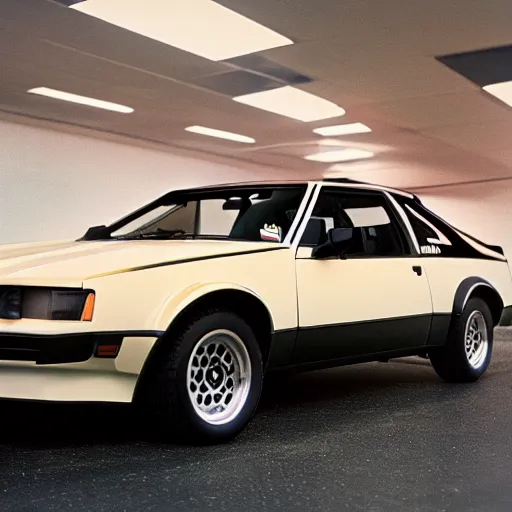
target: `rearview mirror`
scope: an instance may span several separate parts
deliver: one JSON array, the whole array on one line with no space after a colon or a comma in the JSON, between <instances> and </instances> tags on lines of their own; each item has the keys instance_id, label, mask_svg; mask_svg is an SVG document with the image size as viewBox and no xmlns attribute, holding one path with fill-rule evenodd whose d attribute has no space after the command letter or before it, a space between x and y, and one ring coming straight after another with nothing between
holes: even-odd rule
<instances>
[{"instance_id":1,"label":"rearview mirror","mask_svg":"<svg viewBox=\"0 0 512 512\"><path fill-rule=\"evenodd\" d=\"M352 245L354 234L354 228L335 228L329 230L327 233L327 240L326 242L315 247L312 252L312 257L316 259L324 259L334 257L343 257L347 250Z\"/></svg>"}]
</instances>

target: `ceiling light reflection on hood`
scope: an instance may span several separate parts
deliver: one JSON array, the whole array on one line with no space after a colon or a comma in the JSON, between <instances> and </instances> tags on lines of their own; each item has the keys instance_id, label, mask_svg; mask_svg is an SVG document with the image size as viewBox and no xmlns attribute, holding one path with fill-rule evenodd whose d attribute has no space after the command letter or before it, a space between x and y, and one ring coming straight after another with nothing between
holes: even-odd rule
<instances>
[{"instance_id":1,"label":"ceiling light reflection on hood","mask_svg":"<svg viewBox=\"0 0 512 512\"><path fill-rule=\"evenodd\" d=\"M290 86L286 86L280 88L244 95L233 98L232 100L257 108L280 115L301 121L308 122L345 115L345 110L337 105L329 101L312 94Z\"/></svg>"},{"instance_id":2,"label":"ceiling light reflection on hood","mask_svg":"<svg viewBox=\"0 0 512 512\"><path fill-rule=\"evenodd\" d=\"M269 49L293 44L292 40L254 21L211 0L87 0L70 6L71 8L133 32L208 59L218 61Z\"/></svg>"},{"instance_id":3,"label":"ceiling light reflection on hood","mask_svg":"<svg viewBox=\"0 0 512 512\"><path fill-rule=\"evenodd\" d=\"M343 162L370 158L374 156L374 153L366 150L350 148L340 150L320 152L303 157L307 160L328 163L339 162Z\"/></svg>"},{"instance_id":4,"label":"ceiling light reflection on hood","mask_svg":"<svg viewBox=\"0 0 512 512\"><path fill-rule=\"evenodd\" d=\"M225 139L243 143L256 143L255 139L242 135L230 132L209 128L195 125L185 128L186 131L207 136Z\"/></svg>"},{"instance_id":5,"label":"ceiling light reflection on hood","mask_svg":"<svg viewBox=\"0 0 512 512\"><path fill-rule=\"evenodd\" d=\"M133 108L119 104L70 93L45 87L37 87L26 91L29 93L49 97L55 99L61 100L102 109L123 113L130 113L135 112Z\"/></svg>"}]
</instances>

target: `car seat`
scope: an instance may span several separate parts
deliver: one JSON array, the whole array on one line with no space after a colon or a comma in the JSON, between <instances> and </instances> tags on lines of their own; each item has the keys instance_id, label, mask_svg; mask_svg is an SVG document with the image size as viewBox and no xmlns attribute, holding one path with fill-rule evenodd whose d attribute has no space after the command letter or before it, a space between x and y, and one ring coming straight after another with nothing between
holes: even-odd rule
<instances>
[{"instance_id":1,"label":"car seat","mask_svg":"<svg viewBox=\"0 0 512 512\"><path fill-rule=\"evenodd\" d=\"M246 211L235 223L229 235L229 238L253 241L261 241L260 229L263 229L265 225L275 225L281 228L283 236L287 233L291 226L293 219L286 214L288 210L297 208L300 201L300 192L287 190L277 190L272 194L271 198L252 205Z\"/></svg>"}]
</instances>

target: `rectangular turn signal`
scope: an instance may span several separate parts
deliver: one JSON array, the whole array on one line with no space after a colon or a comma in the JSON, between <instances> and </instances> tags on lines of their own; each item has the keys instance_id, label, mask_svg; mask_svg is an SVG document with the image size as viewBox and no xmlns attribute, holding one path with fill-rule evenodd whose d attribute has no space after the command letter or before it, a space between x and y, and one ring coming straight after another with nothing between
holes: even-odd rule
<instances>
[{"instance_id":1,"label":"rectangular turn signal","mask_svg":"<svg viewBox=\"0 0 512 512\"><path fill-rule=\"evenodd\" d=\"M99 357L112 358L117 356L119 351L119 345L98 345L97 348L96 353L96 357Z\"/></svg>"}]
</instances>

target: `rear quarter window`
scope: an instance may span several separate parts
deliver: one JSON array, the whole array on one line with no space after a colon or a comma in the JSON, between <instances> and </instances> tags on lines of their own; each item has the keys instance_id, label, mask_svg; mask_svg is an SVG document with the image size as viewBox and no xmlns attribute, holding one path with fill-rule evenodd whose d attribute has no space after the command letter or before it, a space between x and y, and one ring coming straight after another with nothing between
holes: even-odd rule
<instances>
[{"instance_id":1,"label":"rear quarter window","mask_svg":"<svg viewBox=\"0 0 512 512\"><path fill-rule=\"evenodd\" d=\"M410 223L419 245L420 255L428 257L469 258L490 259L500 259L492 257L492 252L490 252L483 246L481 251L478 250L479 242L473 243L469 243L454 229L447 223L431 212L418 201L397 196L395 198L403 209Z\"/></svg>"}]
</instances>

